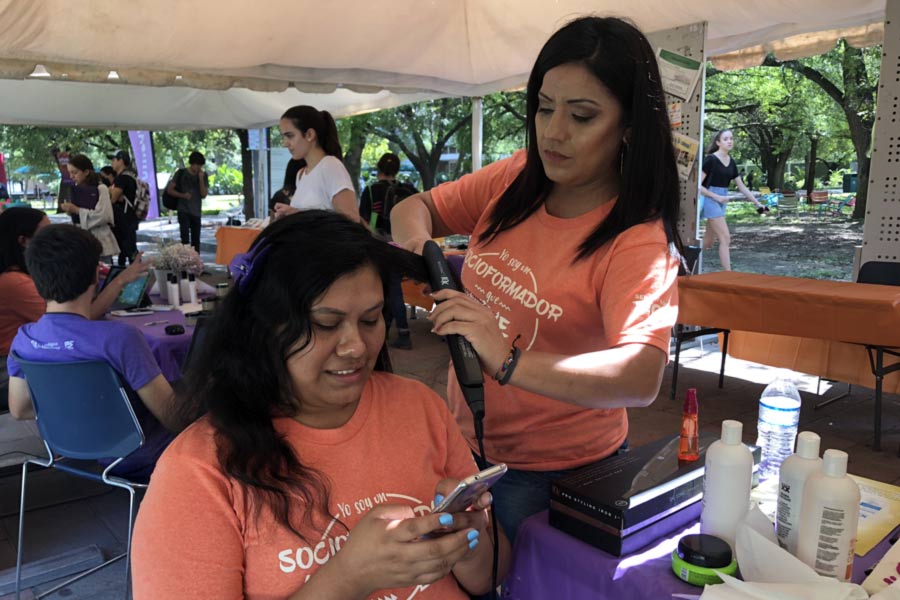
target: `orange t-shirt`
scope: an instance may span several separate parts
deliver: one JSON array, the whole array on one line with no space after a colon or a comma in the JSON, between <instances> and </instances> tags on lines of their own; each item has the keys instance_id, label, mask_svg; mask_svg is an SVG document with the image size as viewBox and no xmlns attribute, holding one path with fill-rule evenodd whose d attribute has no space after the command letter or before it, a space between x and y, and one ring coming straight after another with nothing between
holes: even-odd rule
<instances>
[{"instance_id":1,"label":"orange t-shirt","mask_svg":"<svg viewBox=\"0 0 900 600\"><path fill-rule=\"evenodd\" d=\"M37 321L46 311L46 302L39 295L32 279L28 274L14 270L0 273L0 329L0 356L8 355L12 341L20 327L24 324Z\"/></svg>"},{"instance_id":2,"label":"orange t-shirt","mask_svg":"<svg viewBox=\"0 0 900 600\"><path fill-rule=\"evenodd\" d=\"M576 218L566 219L550 216L543 205L526 220L488 242L478 243L476 235L486 229L489 214L499 198L525 165L524 150L510 157L430 191L439 216L453 232L474 235L462 268L462 281L467 292L494 310L501 329L510 341L520 334L519 347L526 350L574 356L632 343L648 344L668 353L670 335L677 316L677 260L670 255L661 220L631 227L587 259L572 263L579 245L609 214L615 202L608 202ZM485 453L492 463L503 462L516 469L545 471L576 467L609 456L624 442L628 431L626 409L587 409L523 390L511 385L502 386L486 375ZM452 410L472 449L476 448L472 418L451 367L447 390Z\"/></svg>"},{"instance_id":3,"label":"orange t-shirt","mask_svg":"<svg viewBox=\"0 0 900 600\"><path fill-rule=\"evenodd\" d=\"M275 428L288 441L301 462L327 476L329 482L331 523L321 522L317 529L303 532L308 544L276 522L266 507L258 520L254 518L246 488L222 472L217 458L214 430L206 418L181 433L159 460L137 517L132 554L134 599L282 599L294 593L348 541L347 528L352 529L371 508L386 503L409 505L418 516L431 513L437 481L447 477L461 479L477 472L472 456L443 400L425 385L393 375L373 372L352 418L337 429L313 429L288 418L274 419ZM451 574L428 587L380 591L371 598L467 599Z\"/></svg>"}]
</instances>

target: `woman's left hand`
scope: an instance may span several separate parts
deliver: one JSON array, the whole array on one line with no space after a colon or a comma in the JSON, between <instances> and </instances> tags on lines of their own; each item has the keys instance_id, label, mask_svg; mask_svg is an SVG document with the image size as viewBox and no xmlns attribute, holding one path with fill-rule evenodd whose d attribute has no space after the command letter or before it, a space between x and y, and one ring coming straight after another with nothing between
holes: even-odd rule
<instances>
[{"instance_id":1,"label":"woman's left hand","mask_svg":"<svg viewBox=\"0 0 900 600\"><path fill-rule=\"evenodd\" d=\"M78 214L78 207L72 203L68 202L63 202L60 206L61 210L70 215Z\"/></svg>"},{"instance_id":2,"label":"woman's left hand","mask_svg":"<svg viewBox=\"0 0 900 600\"><path fill-rule=\"evenodd\" d=\"M441 335L456 334L464 336L471 344L474 350L478 354L484 370L490 375L496 373L509 353L510 344L501 331L495 316L488 307L466 294L452 290L440 290L431 294L438 303L428 318L432 321L434 333Z\"/></svg>"}]
</instances>

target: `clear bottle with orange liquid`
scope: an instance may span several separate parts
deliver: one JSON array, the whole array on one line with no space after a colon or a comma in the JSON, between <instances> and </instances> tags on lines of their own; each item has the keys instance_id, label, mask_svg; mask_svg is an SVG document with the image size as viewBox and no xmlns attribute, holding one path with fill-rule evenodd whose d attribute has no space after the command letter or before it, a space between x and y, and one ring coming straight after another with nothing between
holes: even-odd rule
<instances>
[{"instance_id":1,"label":"clear bottle with orange liquid","mask_svg":"<svg viewBox=\"0 0 900 600\"><path fill-rule=\"evenodd\" d=\"M678 459L686 461L695 461L699 459L698 403L696 388L688 388L683 407L683 411L679 450Z\"/></svg>"}]
</instances>

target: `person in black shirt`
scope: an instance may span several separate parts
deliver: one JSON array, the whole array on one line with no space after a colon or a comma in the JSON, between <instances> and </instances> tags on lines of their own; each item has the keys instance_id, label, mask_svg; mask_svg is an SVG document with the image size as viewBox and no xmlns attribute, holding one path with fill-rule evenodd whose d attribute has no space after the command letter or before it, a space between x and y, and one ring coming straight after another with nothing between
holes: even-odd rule
<instances>
[{"instance_id":1,"label":"person in black shirt","mask_svg":"<svg viewBox=\"0 0 900 600\"><path fill-rule=\"evenodd\" d=\"M359 210L361 218L380 236L390 240L390 230L389 210L385 210L384 201L396 202L407 196L419 192L409 184L397 182L396 177L400 168L400 158L394 153L384 153L377 163L377 181L364 189L360 198ZM397 338L388 344L399 349L411 349L412 345L408 325L407 314L399 278L392 276L389 285L389 298L391 313L386 321L386 330L390 329L391 321L396 320Z\"/></svg>"},{"instance_id":2,"label":"person in black shirt","mask_svg":"<svg viewBox=\"0 0 900 600\"><path fill-rule=\"evenodd\" d=\"M134 210L134 202L137 192L137 173L133 170L130 154L124 150L119 150L113 155L108 157L116 176L110 188L110 198L112 202L115 222L113 230L121 251L118 256L118 264L123 267L127 262L132 262L137 254L137 232L140 220Z\"/></svg>"},{"instance_id":3,"label":"person in black shirt","mask_svg":"<svg viewBox=\"0 0 900 600\"><path fill-rule=\"evenodd\" d=\"M725 218L725 207L728 202L728 188L733 180L740 192L757 207L757 211L761 214L768 211L753 195L743 182L738 172L737 166L730 156L734 141L732 130L726 129L718 132L711 144L703 161L700 190L702 203L701 218L708 219L702 245L703 250L709 250L718 240L719 244L718 251L722 270L731 271L730 254L730 235Z\"/></svg>"},{"instance_id":4,"label":"person in black shirt","mask_svg":"<svg viewBox=\"0 0 900 600\"><path fill-rule=\"evenodd\" d=\"M189 156L189 167L180 169L174 174L166 189L167 194L179 199L177 209L178 219L180 230L181 243L185 245L189 244L199 253L200 247L202 200L206 198L208 193L209 176L203 169L205 158L201 152L193 151Z\"/></svg>"}]
</instances>

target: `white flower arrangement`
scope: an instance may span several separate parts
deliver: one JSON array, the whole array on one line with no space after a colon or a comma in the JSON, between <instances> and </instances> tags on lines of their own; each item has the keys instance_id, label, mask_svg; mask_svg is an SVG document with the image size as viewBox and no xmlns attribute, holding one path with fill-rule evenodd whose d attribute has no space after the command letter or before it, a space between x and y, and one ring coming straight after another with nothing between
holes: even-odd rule
<instances>
[{"instance_id":1,"label":"white flower arrangement","mask_svg":"<svg viewBox=\"0 0 900 600\"><path fill-rule=\"evenodd\" d=\"M163 244L159 246L159 253L153 260L153 265L155 269L176 272L184 271L198 275L202 274L203 268L203 263L200 257L196 251L192 246L178 243Z\"/></svg>"}]
</instances>

